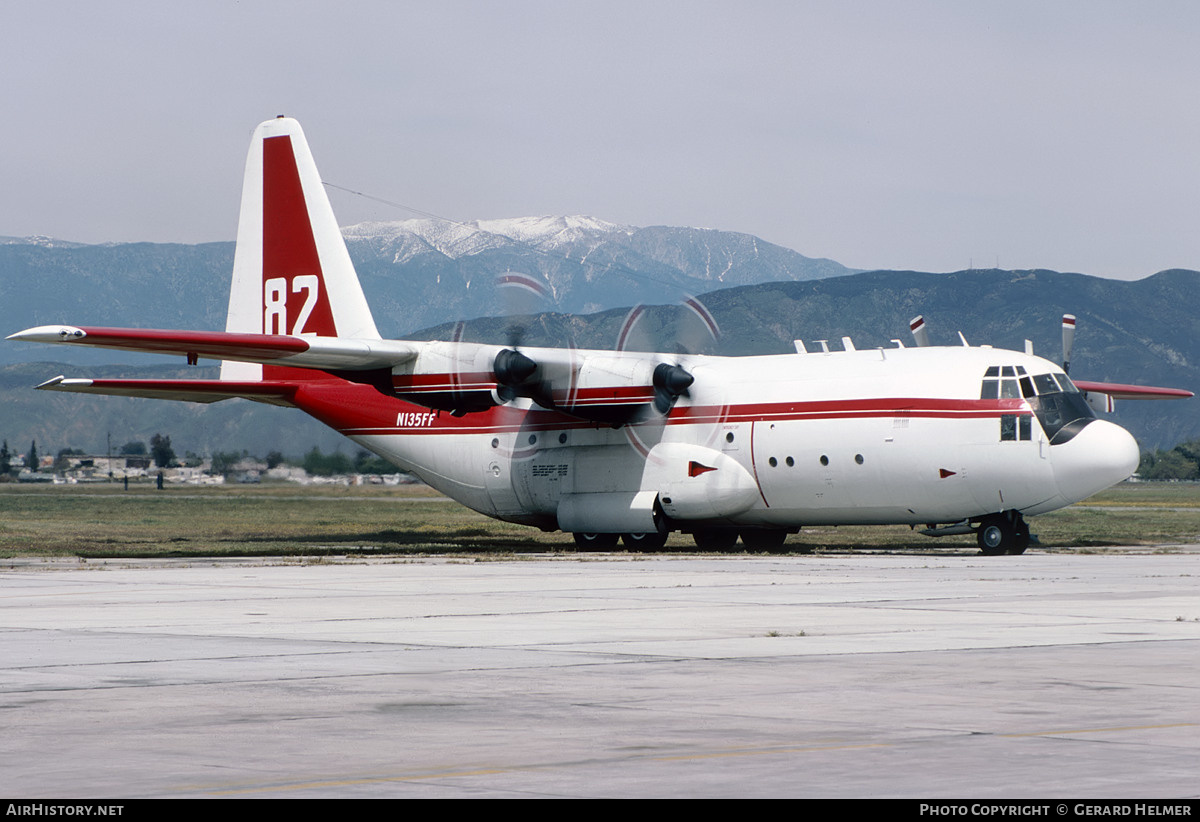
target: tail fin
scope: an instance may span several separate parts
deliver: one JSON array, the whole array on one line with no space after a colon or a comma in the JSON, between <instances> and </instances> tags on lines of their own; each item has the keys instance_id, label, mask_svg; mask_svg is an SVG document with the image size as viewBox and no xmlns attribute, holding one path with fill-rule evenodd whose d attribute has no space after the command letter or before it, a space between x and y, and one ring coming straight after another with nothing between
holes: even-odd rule
<instances>
[{"instance_id":1,"label":"tail fin","mask_svg":"<svg viewBox=\"0 0 1200 822\"><path fill-rule=\"evenodd\" d=\"M254 132L246 164L226 332L380 339L302 129L295 119L281 117L261 123ZM279 375L263 374L278 367L228 361L222 364L221 380L258 380Z\"/></svg>"}]
</instances>

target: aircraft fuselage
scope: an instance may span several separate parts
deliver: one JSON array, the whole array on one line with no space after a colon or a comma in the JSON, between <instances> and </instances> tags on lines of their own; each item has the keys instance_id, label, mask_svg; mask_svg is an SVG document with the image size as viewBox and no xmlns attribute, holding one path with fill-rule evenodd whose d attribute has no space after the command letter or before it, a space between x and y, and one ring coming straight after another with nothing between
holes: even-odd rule
<instances>
[{"instance_id":1,"label":"aircraft fuselage","mask_svg":"<svg viewBox=\"0 0 1200 822\"><path fill-rule=\"evenodd\" d=\"M680 362L697 380L666 415L620 426L579 419L522 398L460 416L415 405L377 393L357 405L354 420L325 419L346 435L477 511L502 519L556 529L563 515L611 503L620 510L637 509L638 494L685 530L704 527L796 528L806 524L950 523L1012 509L1031 516L1069 505L1131 475L1138 461L1137 443L1121 427L1096 419L1084 405L1071 431L1059 407L1071 386L1060 368L1047 360L998 348L899 348L731 358L580 351L571 354L578 363L596 357ZM455 381L433 342L413 363L395 370L397 384L418 374L428 381ZM595 520L576 520L588 530L629 531L638 521L618 522L609 511ZM495 347L458 344L478 351L480 358L494 356ZM549 359L552 350L528 349L532 360ZM576 391L594 396L602 387L577 387ZM322 410L297 404L322 418Z\"/></svg>"}]
</instances>

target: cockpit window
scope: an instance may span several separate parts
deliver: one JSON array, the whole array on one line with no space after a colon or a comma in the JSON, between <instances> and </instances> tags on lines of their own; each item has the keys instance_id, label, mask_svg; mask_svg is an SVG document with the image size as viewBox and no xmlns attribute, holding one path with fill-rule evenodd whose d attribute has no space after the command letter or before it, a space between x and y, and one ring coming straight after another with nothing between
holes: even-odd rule
<instances>
[{"instance_id":1,"label":"cockpit window","mask_svg":"<svg viewBox=\"0 0 1200 822\"><path fill-rule=\"evenodd\" d=\"M1066 374L1053 374L1062 391L1069 393L1080 393L1078 389Z\"/></svg>"},{"instance_id":2,"label":"cockpit window","mask_svg":"<svg viewBox=\"0 0 1200 822\"><path fill-rule=\"evenodd\" d=\"M1002 366L994 365L989 368L984 375L983 384L979 386L979 400L1020 400L1024 388L1017 378L1025 373L1025 368L1010 365ZM1031 396L1032 389L1024 396ZM998 377L1007 377L1007 379L995 379Z\"/></svg>"},{"instance_id":3,"label":"cockpit window","mask_svg":"<svg viewBox=\"0 0 1200 822\"><path fill-rule=\"evenodd\" d=\"M1052 374L1040 374L1033 377L1037 389L1037 393L1042 394L1055 393L1062 390L1054 378Z\"/></svg>"},{"instance_id":4,"label":"cockpit window","mask_svg":"<svg viewBox=\"0 0 1200 822\"><path fill-rule=\"evenodd\" d=\"M1036 415L1052 446L1067 442L1096 417L1076 387L1065 374L1051 373L1036 374L1029 378L1022 366L992 366L987 369L981 384L980 399L994 399L1025 398ZM1002 418L1001 439L1026 439L1016 428L1016 417L1011 421ZM1009 433L1018 433L1015 438Z\"/></svg>"}]
</instances>

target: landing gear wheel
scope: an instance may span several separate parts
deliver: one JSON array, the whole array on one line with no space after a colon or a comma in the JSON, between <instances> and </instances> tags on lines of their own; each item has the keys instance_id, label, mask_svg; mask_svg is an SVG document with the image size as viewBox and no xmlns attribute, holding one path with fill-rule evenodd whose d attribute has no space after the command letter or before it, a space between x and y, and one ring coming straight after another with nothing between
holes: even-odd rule
<instances>
[{"instance_id":1,"label":"landing gear wheel","mask_svg":"<svg viewBox=\"0 0 1200 822\"><path fill-rule=\"evenodd\" d=\"M737 544L738 532L732 529L709 529L694 532L692 536L697 548L706 551L729 551Z\"/></svg>"},{"instance_id":2,"label":"landing gear wheel","mask_svg":"<svg viewBox=\"0 0 1200 822\"><path fill-rule=\"evenodd\" d=\"M985 520L979 527L977 533L977 541L982 553L989 556L1001 555L1007 553L1009 538L1003 523L993 520Z\"/></svg>"},{"instance_id":3,"label":"landing gear wheel","mask_svg":"<svg viewBox=\"0 0 1200 822\"><path fill-rule=\"evenodd\" d=\"M1016 511L1009 511L983 518L977 531L977 540L982 554L990 556L1007 554L1016 555L1024 553L1031 540L1028 527L1020 513Z\"/></svg>"},{"instance_id":4,"label":"landing gear wheel","mask_svg":"<svg viewBox=\"0 0 1200 822\"><path fill-rule=\"evenodd\" d=\"M574 533L573 538L578 549L585 551L605 551L615 549L620 535L605 533Z\"/></svg>"},{"instance_id":5,"label":"landing gear wheel","mask_svg":"<svg viewBox=\"0 0 1200 822\"><path fill-rule=\"evenodd\" d=\"M629 533L621 535L621 539L627 549L645 552L653 552L660 551L664 547L668 537L667 533L650 532L648 533Z\"/></svg>"},{"instance_id":6,"label":"landing gear wheel","mask_svg":"<svg viewBox=\"0 0 1200 822\"><path fill-rule=\"evenodd\" d=\"M788 534L785 530L771 529L749 529L741 532L741 539L746 548L750 550L760 550L773 553L781 552Z\"/></svg>"}]
</instances>

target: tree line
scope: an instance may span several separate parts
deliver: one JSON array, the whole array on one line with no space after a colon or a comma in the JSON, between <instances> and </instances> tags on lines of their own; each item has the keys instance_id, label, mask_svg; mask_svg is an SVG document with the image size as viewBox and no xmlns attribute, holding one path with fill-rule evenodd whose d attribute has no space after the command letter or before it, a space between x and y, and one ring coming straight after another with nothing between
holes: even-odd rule
<instances>
[{"instance_id":1,"label":"tree line","mask_svg":"<svg viewBox=\"0 0 1200 822\"><path fill-rule=\"evenodd\" d=\"M1137 473L1140 478L1148 480L1200 480L1200 439L1194 439L1180 444L1169 450L1159 450L1143 453Z\"/></svg>"},{"instance_id":2,"label":"tree line","mask_svg":"<svg viewBox=\"0 0 1200 822\"><path fill-rule=\"evenodd\" d=\"M352 457L340 452L325 454L315 446L302 457L290 458L277 451L272 451L261 459L245 450L238 452L214 452L210 458L210 472L214 474L229 474L236 470L237 465L246 461L264 463L268 469L284 465L302 467L309 475L324 476L353 473L368 474L393 474L399 471L395 466L362 448ZM128 457L145 457L148 464L161 469L184 466L200 467L206 459L189 451L181 459L175 452L169 436L156 433L148 442L137 440L128 441L113 451L113 456ZM23 466L32 471L40 471L40 458L36 440L32 442L22 461L20 453L11 449L6 439L0 445L0 480L14 478ZM51 470L58 473L68 470L72 456L88 456L84 450L69 447L58 450Z\"/></svg>"},{"instance_id":3,"label":"tree line","mask_svg":"<svg viewBox=\"0 0 1200 822\"><path fill-rule=\"evenodd\" d=\"M263 459L268 469L283 465L303 467L308 474L318 476L353 473L370 474L389 474L397 472L398 468L362 448L352 457L337 451L327 455L315 446L300 459L289 458L277 451L272 451ZM1193 439L1166 450L1160 449L1142 454L1137 473L1143 480L1200 480L1200 439ZM156 433L147 443L139 440L126 441L117 451L118 456L147 456L158 469L183 465L200 466L204 459L188 451L182 461L176 455L169 436ZM234 470L234 466L245 460L261 461L247 451L237 452L215 452L211 458L211 473L227 474ZM10 449L5 439L0 447L0 478L11 477L20 468L13 462L19 455ZM53 470L60 472L66 469L69 456L85 455L81 449L63 448L56 455ZM23 464L32 471L40 470L36 440L31 443Z\"/></svg>"}]
</instances>

